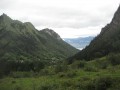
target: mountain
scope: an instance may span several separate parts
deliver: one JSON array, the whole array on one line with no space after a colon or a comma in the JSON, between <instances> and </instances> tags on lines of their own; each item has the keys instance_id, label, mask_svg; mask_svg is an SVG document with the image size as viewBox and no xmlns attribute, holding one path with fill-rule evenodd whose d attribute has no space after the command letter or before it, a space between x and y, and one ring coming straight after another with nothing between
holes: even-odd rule
<instances>
[{"instance_id":1,"label":"mountain","mask_svg":"<svg viewBox=\"0 0 120 90\"><path fill-rule=\"evenodd\" d=\"M65 41L74 47L81 50L82 49L86 47L88 45L90 45L88 44L92 41L90 40L93 40L94 37L92 36L88 36L90 37L86 37L72 38L64 38L64 42Z\"/></svg>"},{"instance_id":2,"label":"mountain","mask_svg":"<svg viewBox=\"0 0 120 90\"><path fill-rule=\"evenodd\" d=\"M48 28L39 31L29 22L22 23L22 22L17 20L13 20L8 16L5 14L4 14L0 16L0 60L14 60L18 61L22 60L22 63L24 60L31 61L29 60L34 61L34 60L47 61L52 62L52 60L61 60L66 58L70 56L75 54L75 53L79 51L62 40L60 36L57 33L50 29L46 29Z\"/></svg>"},{"instance_id":3,"label":"mountain","mask_svg":"<svg viewBox=\"0 0 120 90\"><path fill-rule=\"evenodd\" d=\"M78 53L74 56L69 59L71 60L76 59L80 60L84 59L89 60L93 60L91 59L102 57L107 55L111 53L120 53L120 5L119 7L115 13L113 18L112 21L103 28L102 29L100 34L92 40L89 46L88 46L84 49Z\"/></svg>"}]
</instances>

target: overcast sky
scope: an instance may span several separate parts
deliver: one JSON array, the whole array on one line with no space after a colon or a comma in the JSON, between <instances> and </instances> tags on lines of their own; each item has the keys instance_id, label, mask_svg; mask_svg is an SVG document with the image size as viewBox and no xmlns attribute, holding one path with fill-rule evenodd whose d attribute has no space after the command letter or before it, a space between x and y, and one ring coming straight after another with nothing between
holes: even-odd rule
<instances>
[{"instance_id":1,"label":"overcast sky","mask_svg":"<svg viewBox=\"0 0 120 90\"><path fill-rule=\"evenodd\" d=\"M0 0L0 15L4 13L11 17L12 19L16 19L21 21L24 22L30 22L39 30L43 29L44 28L48 28L52 29L58 33L62 38L72 38L79 37L92 36L96 35L100 33L102 27L103 27L108 23L110 22L113 16L119 5L120 1L120 0Z\"/></svg>"}]
</instances>

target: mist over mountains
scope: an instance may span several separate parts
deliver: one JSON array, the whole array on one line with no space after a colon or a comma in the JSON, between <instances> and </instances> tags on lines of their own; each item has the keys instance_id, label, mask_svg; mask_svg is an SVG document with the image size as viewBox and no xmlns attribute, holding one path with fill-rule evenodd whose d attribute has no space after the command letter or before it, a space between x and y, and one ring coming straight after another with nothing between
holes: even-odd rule
<instances>
[{"instance_id":1,"label":"mist over mountains","mask_svg":"<svg viewBox=\"0 0 120 90\"><path fill-rule=\"evenodd\" d=\"M94 36L88 36L90 37L85 37L71 38L63 38L64 42L65 41L74 47L80 50L81 50L86 47L86 46L90 44L90 43L94 38Z\"/></svg>"}]
</instances>

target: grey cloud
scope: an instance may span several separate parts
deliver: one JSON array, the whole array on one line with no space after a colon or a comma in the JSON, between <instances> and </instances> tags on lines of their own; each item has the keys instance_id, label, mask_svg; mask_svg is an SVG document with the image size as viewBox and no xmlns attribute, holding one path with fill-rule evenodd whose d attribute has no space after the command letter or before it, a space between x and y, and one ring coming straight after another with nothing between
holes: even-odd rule
<instances>
[{"instance_id":1,"label":"grey cloud","mask_svg":"<svg viewBox=\"0 0 120 90\"><path fill-rule=\"evenodd\" d=\"M14 4L17 0L0 0L0 8L3 9L7 9Z\"/></svg>"},{"instance_id":2,"label":"grey cloud","mask_svg":"<svg viewBox=\"0 0 120 90\"><path fill-rule=\"evenodd\" d=\"M95 26L103 24L109 23L109 21L110 21L113 14L113 10L110 14L106 13L108 12L104 13L105 11L92 12L90 11L91 12L86 12L78 10L74 10L62 8L53 8L55 7L51 8L50 7L46 8L42 8L38 9L41 10L36 13L41 17L40 20L38 16L38 20L35 20L34 18L33 22L35 25L40 26L50 26L58 28L62 28L66 27L73 28L80 28L84 27ZM97 12L98 14L98 15L96 14Z\"/></svg>"},{"instance_id":3,"label":"grey cloud","mask_svg":"<svg viewBox=\"0 0 120 90\"><path fill-rule=\"evenodd\" d=\"M9 12L9 13L13 13L13 15L18 15L15 17L21 17L21 20L26 21L30 21L36 26L44 26L48 27L63 28L80 28L98 26L102 24L110 23L108 22L110 21L113 14L115 12L107 7L103 7L102 9L95 9L95 11L84 11L84 7L83 10L81 9L65 8L59 7L44 7L37 5L38 6L32 5L27 5L27 3L17 3L16 1L18 0L1 0L0 3L0 8L6 9L7 7ZM26 15L26 17L24 17L19 16L19 12L20 13L21 13L20 15L25 14L24 16ZM8 9L12 6L14 8L10 9ZM19 6L17 9L14 7ZM18 1L20 2L20 0ZM22 5L24 6L21 6Z\"/></svg>"}]
</instances>

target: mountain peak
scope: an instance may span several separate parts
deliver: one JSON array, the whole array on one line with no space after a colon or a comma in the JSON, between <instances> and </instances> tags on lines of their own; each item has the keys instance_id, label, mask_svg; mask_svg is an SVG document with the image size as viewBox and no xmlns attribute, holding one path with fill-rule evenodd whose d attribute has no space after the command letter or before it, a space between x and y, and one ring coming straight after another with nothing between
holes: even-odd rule
<instances>
[{"instance_id":1,"label":"mountain peak","mask_svg":"<svg viewBox=\"0 0 120 90\"><path fill-rule=\"evenodd\" d=\"M7 14L4 13L0 16L7 17L8 17Z\"/></svg>"},{"instance_id":2,"label":"mountain peak","mask_svg":"<svg viewBox=\"0 0 120 90\"><path fill-rule=\"evenodd\" d=\"M46 28L42 30L44 32L55 38L59 40L62 40L60 36L53 30L51 29Z\"/></svg>"},{"instance_id":3,"label":"mountain peak","mask_svg":"<svg viewBox=\"0 0 120 90\"><path fill-rule=\"evenodd\" d=\"M8 16L6 15L8 14L3 13L0 17L0 18L7 19L12 19Z\"/></svg>"},{"instance_id":4,"label":"mountain peak","mask_svg":"<svg viewBox=\"0 0 120 90\"><path fill-rule=\"evenodd\" d=\"M113 24L120 24L120 17L119 19L120 15L120 4L116 12L115 13L113 18L112 21Z\"/></svg>"},{"instance_id":5,"label":"mountain peak","mask_svg":"<svg viewBox=\"0 0 120 90\"><path fill-rule=\"evenodd\" d=\"M4 21L5 24L6 22L6 24L11 22L12 20L10 17L3 13L0 17L0 22L1 20L3 24Z\"/></svg>"}]
</instances>

